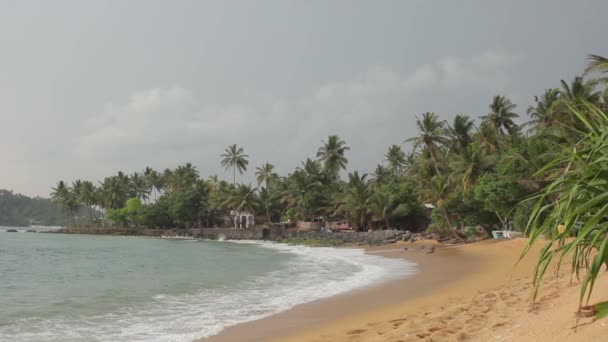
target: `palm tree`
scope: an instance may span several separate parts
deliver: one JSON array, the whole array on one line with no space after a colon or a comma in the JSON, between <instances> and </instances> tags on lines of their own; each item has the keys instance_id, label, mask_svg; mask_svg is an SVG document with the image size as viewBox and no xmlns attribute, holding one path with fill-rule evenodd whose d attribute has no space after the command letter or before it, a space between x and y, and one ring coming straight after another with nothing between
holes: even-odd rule
<instances>
[{"instance_id":1,"label":"palm tree","mask_svg":"<svg viewBox=\"0 0 608 342\"><path fill-rule=\"evenodd\" d=\"M100 186L101 192L101 196L100 200L104 208L109 209L116 209L124 207L128 198L128 191L129 193L128 185L125 181L124 174L105 178L104 179Z\"/></svg>"},{"instance_id":2,"label":"palm tree","mask_svg":"<svg viewBox=\"0 0 608 342\"><path fill-rule=\"evenodd\" d=\"M490 122L484 122L479 126L477 131L474 137L478 141L480 145L484 150L486 154L492 154L499 150L499 138L496 130Z\"/></svg>"},{"instance_id":3,"label":"palm tree","mask_svg":"<svg viewBox=\"0 0 608 342\"><path fill-rule=\"evenodd\" d=\"M561 93L564 100L569 102L576 103L587 102L593 104L597 104L601 96L601 92L596 89L599 82L597 79L586 80L581 76L576 76L573 81L569 85L565 80L560 80L562 87Z\"/></svg>"},{"instance_id":4,"label":"palm tree","mask_svg":"<svg viewBox=\"0 0 608 342\"><path fill-rule=\"evenodd\" d=\"M199 178L198 170L191 163L187 163L179 166L174 170L166 173L168 178L166 180L168 189L173 192L180 190L191 189L196 183Z\"/></svg>"},{"instance_id":5,"label":"palm tree","mask_svg":"<svg viewBox=\"0 0 608 342\"><path fill-rule=\"evenodd\" d=\"M243 174L243 172L247 170L247 167L249 162L247 159L249 156L245 154L243 148L239 147L235 144L234 144L225 149L225 153L221 154L222 159L221 164L227 171L231 167L233 170L233 184L236 184L236 171L238 170L239 174Z\"/></svg>"},{"instance_id":6,"label":"palm tree","mask_svg":"<svg viewBox=\"0 0 608 342\"><path fill-rule=\"evenodd\" d=\"M252 185L238 184L236 188L229 194L223 205L235 211L246 211L254 214L259 206L259 203L255 193L257 189L250 186Z\"/></svg>"},{"instance_id":7,"label":"palm tree","mask_svg":"<svg viewBox=\"0 0 608 342\"><path fill-rule=\"evenodd\" d=\"M372 176L373 186L378 187L387 183L388 182L391 175L391 171L382 165L377 165L377 166L373 173L372 172Z\"/></svg>"},{"instance_id":8,"label":"palm tree","mask_svg":"<svg viewBox=\"0 0 608 342\"><path fill-rule=\"evenodd\" d=\"M371 191L366 181L367 174L359 175L360 174L356 171L349 175L349 181L346 188L346 191L339 202L336 212L338 214L343 214L362 230L366 228L366 224L370 213L370 203Z\"/></svg>"},{"instance_id":9,"label":"palm tree","mask_svg":"<svg viewBox=\"0 0 608 342\"><path fill-rule=\"evenodd\" d=\"M150 193L149 190L149 186L146 178L139 173L135 171L129 178L129 188L130 192L129 196L132 197L137 198L143 201L147 200Z\"/></svg>"},{"instance_id":10,"label":"palm tree","mask_svg":"<svg viewBox=\"0 0 608 342\"><path fill-rule=\"evenodd\" d=\"M63 209L66 215L67 215L71 218L72 214L78 209L77 201L76 201L74 196L69 187L63 180L58 182L56 187L52 188L51 197L52 201L59 204Z\"/></svg>"},{"instance_id":11,"label":"palm tree","mask_svg":"<svg viewBox=\"0 0 608 342\"><path fill-rule=\"evenodd\" d=\"M459 154L455 156L453 161L449 164L453 171L452 173L452 177L458 179L461 183L462 189L465 193L472 185L476 184L478 177L482 175L483 172L491 168L494 164L495 158L491 155L487 154L478 142L473 142Z\"/></svg>"},{"instance_id":12,"label":"palm tree","mask_svg":"<svg viewBox=\"0 0 608 342\"><path fill-rule=\"evenodd\" d=\"M531 106L527 109L527 113L532 119L525 125L531 125L536 130L553 126L555 119L555 105L561 95L559 89L553 88L551 89L547 89L541 97L540 100L535 95L536 106Z\"/></svg>"},{"instance_id":13,"label":"palm tree","mask_svg":"<svg viewBox=\"0 0 608 342\"><path fill-rule=\"evenodd\" d=\"M346 151L350 150L345 141L341 139L336 135L329 135L327 142L323 141L323 145L318 149L316 157L323 162L324 170L330 177L338 178L340 168L345 170L348 160L345 156Z\"/></svg>"},{"instance_id":14,"label":"palm tree","mask_svg":"<svg viewBox=\"0 0 608 342\"><path fill-rule=\"evenodd\" d=\"M385 229L390 229L390 219L399 206L399 204L394 197L387 193L382 191L377 191L370 199L370 209L373 214L378 218L384 221Z\"/></svg>"},{"instance_id":15,"label":"palm tree","mask_svg":"<svg viewBox=\"0 0 608 342\"><path fill-rule=\"evenodd\" d=\"M452 225L446 208L446 203L455 195L448 177L438 175L433 177L427 187L423 188L420 192L420 199L424 201L429 201L435 204L436 208L440 210L448 227L455 237L461 240Z\"/></svg>"},{"instance_id":16,"label":"palm tree","mask_svg":"<svg viewBox=\"0 0 608 342\"><path fill-rule=\"evenodd\" d=\"M427 112L422 115L422 119L416 117L416 123L420 131L420 135L415 137L409 138L405 142L413 142L413 150L416 150L421 147L429 153L433 161L437 175L441 174L439 166L438 154L441 153L440 146L445 145L449 142L448 138L445 135L445 123L440 121L435 113Z\"/></svg>"},{"instance_id":17,"label":"palm tree","mask_svg":"<svg viewBox=\"0 0 608 342\"><path fill-rule=\"evenodd\" d=\"M157 195L164 189L166 182L166 180L161 173L157 172L156 170L152 170L146 177L149 188L149 190L153 192L154 194L154 201L158 200L157 199Z\"/></svg>"},{"instance_id":18,"label":"palm tree","mask_svg":"<svg viewBox=\"0 0 608 342\"><path fill-rule=\"evenodd\" d=\"M503 136L507 134L512 135L517 131L518 127L513 120L520 116L513 111L517 106L504 96L495 95L489 107L491 112L481 117L484 122L489 123L496 129L498 134Z\"/></svg>"},{"instance_id":19,"label":"palm tree","mask_svg":"<svg viewBox=\"0 0 608 342\"><path fill-rule=\"evenodd\" d=\"M385 156L390 168L395 176L399 174L402 168L406 163L406 156L402 149L399 145L393 145L389 147L388 151Z\"/></svg>"},{"instance_id":20,"label":"palm tree","mask_svg":"<svg viewBox=\"0 0 608 342\"><path fill-rule=\"evenodd\" d=\"M95 186L92 182L88 181L82 181L79 186L78 197L78 202L82 205L87 208L91 222L93 219L93 208L97 201L97 190Z\"/></svg>"},{"instance_id":21,"label":"palm tree","mask_svg":"<svg viewBox=\"0 0 608 342\"><path fill-rule=\"evenodd\" d=\"M589 62L587 67L585 70L585 74L592 72L598 71L602 73L607 73L608 71L608 58L601 56L593 54L590 54L588 57Z\"/></svg>"},{"instance_id":22,"label":"palm tree","mask_svg":"<svg viewBox=\"0 0 608 342\"><path fill-rule=\"evenodd\" d=\"M274 171L274 165L271 164L267 162L261 166L256 168L256 179L259 187L262 183L264 183L266 188L270 187L269 186L269 184L275 177L276 179L276 174L272 171Z\"/></svg>"},{"instance_id":23,"label":"palm tree","mask_svg":"<svg viewBox=\"0 0 608 342\"><path fill-rule=\"evenodd\" d=\"M451 148L457 151L460 151L465 148L470 144L471 140L471 132L474 127L474 121L468 116L461 114L457 114L454 119L452 126L448 126L452 142Z\"/></svg>"}]
</instances>

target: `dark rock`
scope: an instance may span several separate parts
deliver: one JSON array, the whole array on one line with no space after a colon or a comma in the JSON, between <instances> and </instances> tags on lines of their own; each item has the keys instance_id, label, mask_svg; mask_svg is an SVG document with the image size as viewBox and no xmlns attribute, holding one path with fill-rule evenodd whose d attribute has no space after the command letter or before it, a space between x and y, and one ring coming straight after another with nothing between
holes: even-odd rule
<instances>
[{"instance_id":1,"label":"dark rock","mask_svg":"<svg viewBox=\"0 0 608 342\"><path fill-rule=\"evenodd\" d=\"M29 230L25 231L31 233L35 233L38 231L31 229Z\"/></svg>"},{"instance_id":2,"label":"dark rock","mask_svg":"<svg viewBox=\"0 0 608 342\"><path fill-rule=\"evenodd\" d=\"M13 229L9 229L5 232L19 232L17 230Z\"/></svg>"}]
</instances>

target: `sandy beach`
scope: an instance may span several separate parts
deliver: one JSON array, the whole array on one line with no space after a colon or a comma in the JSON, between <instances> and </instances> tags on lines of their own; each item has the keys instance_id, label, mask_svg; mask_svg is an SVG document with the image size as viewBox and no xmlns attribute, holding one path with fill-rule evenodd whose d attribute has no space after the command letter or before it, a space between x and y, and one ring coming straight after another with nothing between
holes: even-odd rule
<instances>
[{"instance_id":1,"label":"sandy beach","mask_svg":"<svg viewBox=\"0 0 608 342\"><path fill-rule=\"evenodd\" d=\"M608 320L593 321L589 318L577 320L575 313L577 308L579 290L576 281L571 281L569 273L548 276L535 303L531 301L531 276L539 246L520 262L516 263L527 240L516 239L502 241L490 240L459 246L438 246L430 253L429 242L411 244L400 243L379 247L368 248L367 252L393 258L403 258L416 262L419 267L419 273L409 278L396 280L310 303L299 305L288 311L263 319L234 326L216 335L202 341L390 341L602 341L608 328ZM602 276L598 282L591 303L608 298L608 277Z\"/></svg>"}]
</instances>

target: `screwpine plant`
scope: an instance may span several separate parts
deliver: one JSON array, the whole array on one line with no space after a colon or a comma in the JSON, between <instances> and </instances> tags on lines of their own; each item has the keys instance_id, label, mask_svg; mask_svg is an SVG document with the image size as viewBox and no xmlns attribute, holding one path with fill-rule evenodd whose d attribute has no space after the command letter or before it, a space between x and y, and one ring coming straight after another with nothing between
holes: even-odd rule
<instances>
[{"instance_id":1,"label":"screwpine plant","mask_svg":"<svg viewBox=\"0 0 608 342\"><path fill-rule=\"evenodd\" d=\"M534 298L551 262L556 261L559 269L567 257L571 259L573 276L581 281L579 312L590 312L598 318L608 316L608 301L589 306L589 301L598 277L608 266L608 115L597 107L589 103L569 108L585 129L577 129L574 133L581 137L574 146L564 147L557 157L536 173L550 175L550 183L540 193L528 199L536 202L528 223L527 230L530 240L522 256L529 251L531 246L544 237L549 240L542 249L534 273Z\"/></svg>"}]
</instances>

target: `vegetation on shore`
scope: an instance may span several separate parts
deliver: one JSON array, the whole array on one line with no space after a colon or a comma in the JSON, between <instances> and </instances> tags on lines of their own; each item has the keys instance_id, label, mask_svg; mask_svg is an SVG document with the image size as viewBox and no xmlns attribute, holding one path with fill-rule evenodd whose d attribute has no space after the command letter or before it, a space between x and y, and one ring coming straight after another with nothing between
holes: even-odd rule
<instances>
[{"instance_id":1,"label":"vegetation on shore","mask_svg":"<svg viewBox=\"0 0 608 342\"><path fill-rule=\"evenodd\" d=\"M30 197L7 190L0 189L0 226L11 226L16 227L32 225L43 225L52 226L65 224L66 220L63 214L60 206L46 198L34 197Z\"/></svg>"},{"instance_id":2,"label":"vegetation on shore","mask_svg":"<svg viewBox=\"0 0 608 342\"><path fill-rule=\"evenodd\" d=\"M457 114L450 123L431 112L417 116L418 135L404 138L403 143L411 143L411 150L405 151L400 143L390 146L385 155L385 163L378 165L372 174L362 174L357 171L348 172L345 180L340 173L347 170L349 147L340 137L333 135L321 144L315 158L308 158L286 176L279 176L270 162L255 168L257 187L237 182L237 175L247 171L249 164L245 150L237 145L230 145L221 156L221 165L231 172L231 183L215 176L201 179L196 168L190 163L162 171L149 168L129 175L120 172L97 183L77 180L70 184L60 180L51 195L68 213L86 207L91 225L104 225L112 222L122 225L168 228L168 227L220 226L230 210L250 211L271 221L304 220L333 217L343 218L358 229L381 228L416 229L430 223L430 229L446 234L464 236L464 227L480 225L488 230L492 227L511 227L523 231L533 206L520 200L536 193L552 181L553 173L549 170L538 172L562 149L578 143L586 128L571 109L583 101L600 109L607 107L608 96L600 79L579 76L570 82L562 81L559 88L550 88L535 98L535 105L527 109L528 122L508 98L497 94L490 102L487 113L480 113L478 121L465 114ZM425 204L434 206L430 212L424 209ZM595 66L588 71L603 70L600 66Z\"/></svg>"},{"instance_id":3,"label":"vegetation on shore","mask_svg":"<svg viewBox=\"0 0 608 342\"><path fill-rule=\"evenodd\" d=\"M529 202L534 203L526 231L530 238L528 248L524 251L524 255L540 237L546 237L550 240L542 250L534 274L535 295L551 263L557 260L558 270L564 260L571 260L573 276L582 281L579 304L579 313L585 315L594 315L598 318L608 316L608 301L589 306L589 301L600 272L608 267L608 110L607 102L608 91L601 93L587 93L587 97L577 96L564 105L572 115L571 120L558 122L563 132L567 132L576 139L570 143L556 146L552 154L553 158L535 173L547 179L548 185L536 195L530 198ZM592 54L587 72L598 71L608 73L608 59ZM597 103L599 98L603 98L603 103ZM593 82L606 81L606 78Z\"/></svg>"}]
</instances>

